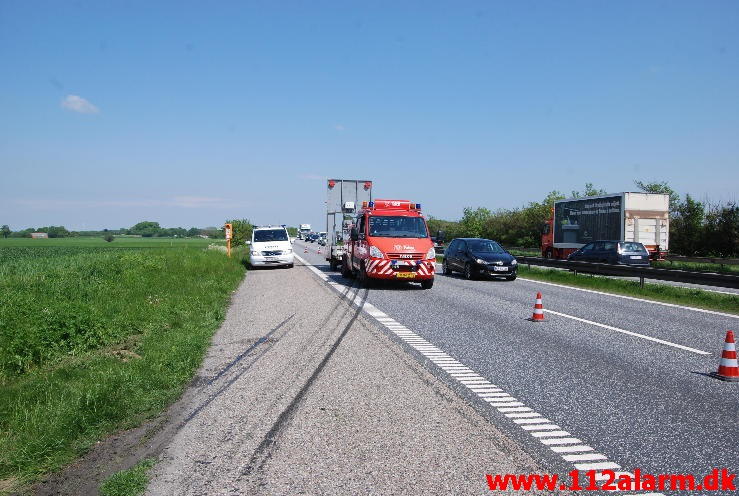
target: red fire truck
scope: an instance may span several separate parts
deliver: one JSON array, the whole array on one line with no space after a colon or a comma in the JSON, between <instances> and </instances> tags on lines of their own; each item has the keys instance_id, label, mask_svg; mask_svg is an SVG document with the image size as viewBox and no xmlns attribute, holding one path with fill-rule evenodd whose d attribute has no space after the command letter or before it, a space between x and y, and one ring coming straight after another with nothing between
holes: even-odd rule
<instances>
[{"instance_id":1,"label":"red fire truck","mask_svg":"<svg viewBox=\"0 0 739 496\"><path fill-rule=\"evenodd\" d=\"M424 218L421 212L421 205L407 200L388 200L378 199L373 202L363 202L362 207L358 212L345 243L346 250L342 262L342 275L348 278L357 277L363 286L368 286L373 279L412 281L420 281L422 289L429 289L433 286L435 270L436 256L432 241Z\"/></svg>"}]
</instances>

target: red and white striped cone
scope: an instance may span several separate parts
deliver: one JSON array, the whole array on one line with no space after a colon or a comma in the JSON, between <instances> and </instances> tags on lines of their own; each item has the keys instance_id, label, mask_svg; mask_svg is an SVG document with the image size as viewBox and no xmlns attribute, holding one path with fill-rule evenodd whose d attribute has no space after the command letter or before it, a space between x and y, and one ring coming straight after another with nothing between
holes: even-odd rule
<instances>
[{"instance_id":1,"label":"red and white striped cone","mask_svg":"<svg viewBox=\"0 0 739 496\"><path fill-rule=\"evenodd\" d=\"M734 336L733 331L728 330L726 334L724 347L722 353L720 364L717 372L712 374L715 377L724 381L739 382L739 365L737 358Z\"/></svg>"},{"instance_id":2,"label":"red and white striped cone","mask_svg":"<svg viewBox=\"0 0 739 496\"><path fill-rule=\"evenodd\" d=\"M306 245L304 248L304 253L308 253L308 250Z\"/></svg>"},{"instance_id":3,"label":"red and white striped cone","mask_svg":"<svg viewBox=\"0 0 739 496\"><path fill-rule=\"evenodd\" d=\"M542 297L541 292L537 292L535 305L533 314L530 320L534 322L539 322L544 321L544 315L543 310Z\"/></svg>"},{"instance_id":4,"label":"red and white striped cone","mask_svg":"<svg viewBox=\"0 0 739 496\"><path fill-rule=\"evenodd\" d=\"M319 245L317 253L318 254L320 255L321 253L321 249Z\"/></svg>"}]
</instances>

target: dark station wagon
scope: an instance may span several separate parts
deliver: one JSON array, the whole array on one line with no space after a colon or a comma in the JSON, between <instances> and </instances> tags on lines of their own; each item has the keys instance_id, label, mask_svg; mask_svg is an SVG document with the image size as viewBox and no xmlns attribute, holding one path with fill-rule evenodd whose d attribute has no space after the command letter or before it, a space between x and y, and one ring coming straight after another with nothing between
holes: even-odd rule
<instances>
[{"instance_id":1,"label":"dark station wagon","mask_svg":"<svg viewBox=\"0 0 739 496\"><path fill-rule=\"evenodd\" d=\"M568 261L579 261L628 265L643 265L648 266L650 263L649 253L642 243L627 241L602 240L589 243L585 245L578 250L569 255Z\"/></svg>"}]
</instances>

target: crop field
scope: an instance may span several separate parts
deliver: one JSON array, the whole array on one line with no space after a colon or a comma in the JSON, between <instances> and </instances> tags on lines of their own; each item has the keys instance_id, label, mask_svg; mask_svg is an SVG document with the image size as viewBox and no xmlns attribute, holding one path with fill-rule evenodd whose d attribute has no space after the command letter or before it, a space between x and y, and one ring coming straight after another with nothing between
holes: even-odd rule
<instances>
[{"instance_id":1,"label":"crop field","mask_svg":"<svg viewBox=\"0 0 739 496\"><path fill-rule=\"evenodd\" d=\"M177 240L150 238L122 238L110 243L92 237L45 240L14 239L0 240L0 489L26 483L73 460L106 433L133 425L158 412L177 397L198 366L212 336L222 320L231 295L245 273L244 250L229 260L221 251L205 249L212 240Z\"/></svg>"}]
</instances>

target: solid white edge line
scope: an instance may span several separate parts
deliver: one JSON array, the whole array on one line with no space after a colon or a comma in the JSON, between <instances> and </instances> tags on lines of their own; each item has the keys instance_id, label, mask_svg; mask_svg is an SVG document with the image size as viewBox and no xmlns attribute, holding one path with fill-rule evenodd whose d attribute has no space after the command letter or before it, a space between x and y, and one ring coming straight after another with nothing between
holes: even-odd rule
<instances>
[{"instance_id":1,"label":"solid white edge line","mask_svg":"<svg viewBox=\"0 0 739 496\"><path fill-rule=\"evenodd\" d=\"M651 341L669 346L702 355L710 355L711 353L671 342L657 338L607 325L567 314L551 310L547 310L548 313L556 315L600 327L611 330L628 335Z\"/></svg>"}]
</instances>

